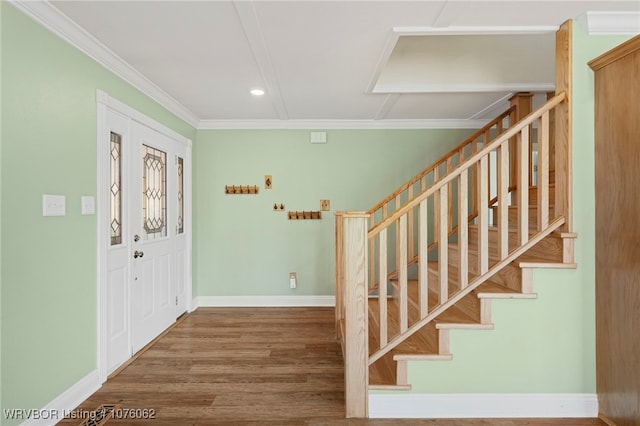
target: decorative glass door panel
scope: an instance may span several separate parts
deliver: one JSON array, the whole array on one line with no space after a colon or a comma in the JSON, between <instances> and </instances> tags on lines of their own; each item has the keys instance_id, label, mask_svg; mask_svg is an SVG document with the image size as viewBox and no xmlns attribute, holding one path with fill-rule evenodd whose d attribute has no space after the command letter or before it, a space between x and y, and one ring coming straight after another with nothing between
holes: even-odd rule
<instances>
[{"instance_id":1,"label":"decorative glass door panel","mask_svg":"<svg viewBox=\"0 0 640 426\"><path fill-rule=\"evenodd\" d=\"M142 187L142 200L144 237L146 240L167 237L167 215L166 204L167 184L166 179L167 175L166 152L151 147L143 144Z\"/></svg>"},{"instance_id":2,"label":"decorative glass door panel","mask_svg":"<svg viewBox=\"0 0 640 426\"><path fill-rule=\"evenodd\" d=\"M109 190L110 194L110 246L122 244L122 175L121 171L122 167L122 136L114 132L110 132L110 186Z\"/></svg>"},{"instance_id":3,"label":"decorative glass door panel","mask_svg":"<svg viewBox=\"0 0 640 426\"><path fill-rule=\"evenodd\" d=\"M177 157L177 190L178 188L177 196L178 208L177 206L178 213L176 231L177 234L184 234L184 214L185 210L184 189L184 159L181 157Z\"/></svg>"}]
</instances>

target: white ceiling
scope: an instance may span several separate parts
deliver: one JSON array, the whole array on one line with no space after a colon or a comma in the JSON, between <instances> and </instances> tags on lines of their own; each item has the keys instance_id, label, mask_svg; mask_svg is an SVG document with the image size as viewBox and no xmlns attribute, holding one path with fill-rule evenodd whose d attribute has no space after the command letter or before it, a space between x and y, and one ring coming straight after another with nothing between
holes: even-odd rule
<instances>
[{"instance_id":1,"label":"white ceiling","mask_svg":"<svg viewBox=\"0 0 640 426\"><path fill-rule=\"evenodd\" d=\"M199 128L287 126L310 123L331 125L398 126L426 127L444 124L468 128L496 115L515 91L543 93L553 89L554 31L564 20L584 17L587 11L622 11L639 13L640 1L466 1L442 0L418 1L53 1L46 6L63 14L88 33L95 46L104 47L134 70L146 84L144 92L157 91L154 99L164 99L169 108ZM257 99L248 93L252 87L264 87L266 95Z\"/></svg>"}]
</instances>

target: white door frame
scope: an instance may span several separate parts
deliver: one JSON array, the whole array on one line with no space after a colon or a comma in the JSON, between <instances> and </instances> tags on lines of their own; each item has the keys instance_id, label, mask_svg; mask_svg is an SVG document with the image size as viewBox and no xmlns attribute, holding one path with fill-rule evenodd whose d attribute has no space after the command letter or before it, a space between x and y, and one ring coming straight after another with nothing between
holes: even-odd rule
<instances>
[{"instance_id":1,"label":"white door frame","mask_svg":"<svg viewBox=\"0 0 640 426\"><path fill-rule=\"evenodd\" d=\"M184 179L186 203L185 207L186 269L185 274L187 305L187 310L192 312L192 255L191 251L192 243L192 141L159 123L100 90L96 90L97 118L97 198L96 203L97 223L97 363L100 383L104 383L107 378L107 283L107 250L109 238L108 228L102 226L108 222L109 212L109 193L108 189L109 175L109 144L107 120L107 110L111 109L128 117L132 120L155 130L184 145L186 149ZM128 211L122 213L128 216Z\"/></svg>"}]
</instances>

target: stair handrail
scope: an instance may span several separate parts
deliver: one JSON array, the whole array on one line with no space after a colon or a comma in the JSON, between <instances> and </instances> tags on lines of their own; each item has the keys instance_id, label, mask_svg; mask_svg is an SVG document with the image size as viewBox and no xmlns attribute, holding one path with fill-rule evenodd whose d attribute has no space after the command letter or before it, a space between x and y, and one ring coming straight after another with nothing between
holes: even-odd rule
<instances>
[{"instance_id":1,"label":"stair handrail","mask_svg":"<svg viewBox=\"0 0 640 426\"><path fill-rule=\"evenodd\" d=\"M513 105L464 140L459 144L443 155L433 163L403 184L390 194L367 211L368 214L373 214L387 204L393 200L399 195L417 183L430 173L437 169L445 163L451 158L457 154L464 152L465 148L476 141L480 136L488 134L494 126L503 123L504 119L511 116L517 108ZM504 132L504 128L500 125L497 136Z\"/></svg>"},{"instance_id":2,"label":"stair handrail","mask_svg":"<svg viewBox=\"0 0 640 426\"><path fill-rule=\"evenodd\" d=\"M418 205L444 186L452 181L457 177L465 170L476 164L480 159L486 156L492 151L515 136L522 131L522 129L530 125L544 114L565 100L567 94L563 91L552 98L539 108L526 116L514 125L502 133L448 173L419 194L415 196L380 222L369 229L368 234L369 239L380 233L382 229L386 228Z\"/></svg>"},{"instance_id":3,"label":"stair handrail","mask_svg":"<svg viewBox=\"0 0 640 426\"><path fill-rule=\"evenodd\" d=\"M408 327L405 310L401 323L400 333L371 354L368 361L370 365L392 350L451 306L496 273L505 265L509 263L547 235L564 224L566 220L561 211L551 222L547 215L538 226L538 232L530 237L525 212L521 212L518 220L520 240L519 247L510 252L504 250L499 262L489 267L487 256L480 253L482 266L479 275L470 282L465 281L457 292L449 297L446 277L441 281L440 300L434 310L428 312L424 310L420 320ZM453 179L460 179L462 174L466 177L470 168L477 164L486 166L487 160L491 152L502 148L503 144L508 144L515 137L529 131L534 121L544 119L548 120L549 112L564 101L568 96L562 91L535 111L529 114L440 179L424 191L410 200L378 224L370 228L367 233L367 240L371 245L378 234L386 240L387 228L395 223L399 223L401 235L406 233L408 212L417 207L426 207L427 199L440 191L441 196ZM406 303L406 268L400 266L399 271L403 271L399 278L400 283L405 285L400 295L400 303ZM519 200L526 209L528 193L519 195ZM439 260L442 264L446 264L446 251L441 247L439 253L445 260ZM406 248L400 259L402 265L407 265ZM523 184L528 181L528 177L521 175L519 182ZM482 208L486 208L489 201L485 198ZM446 240L441 237L440 243L446 246ZM427 261L424 256L419 262ZM462 277L467 273L459 272ZM527 172L526 168L522 171Z\"/></svg>"}]
</instances>

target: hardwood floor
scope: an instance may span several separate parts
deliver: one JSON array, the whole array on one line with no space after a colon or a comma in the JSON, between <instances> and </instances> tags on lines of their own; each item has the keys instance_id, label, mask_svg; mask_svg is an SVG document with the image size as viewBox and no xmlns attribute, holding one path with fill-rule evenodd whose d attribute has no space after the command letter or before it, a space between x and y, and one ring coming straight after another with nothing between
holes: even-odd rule
<instances>
[{"instance_id":1,"label":"hardwood floor","mask_svg":"<svg viewBox=\"0 0 640 426\"><path fill-rule=\"evenodd\" d=\"M76 412L92 411L102 404L115 404L119 405L118 418L110 419L106 424L193 425L284 425L401 425L472 426L481 425L504 426L510 425L571 426L605 425L597 419L567 419L397 420L365 420L344 418L343 368L341 350L334 338L333 308L200 308L183 319L134 361L105 383L102 388L79 406ZM65 419L63 425L79 425L83 420ZM131 415L147 418L122 418ZM147 417L154 413L153 421Z\"/></svg>"}]
</instances>

